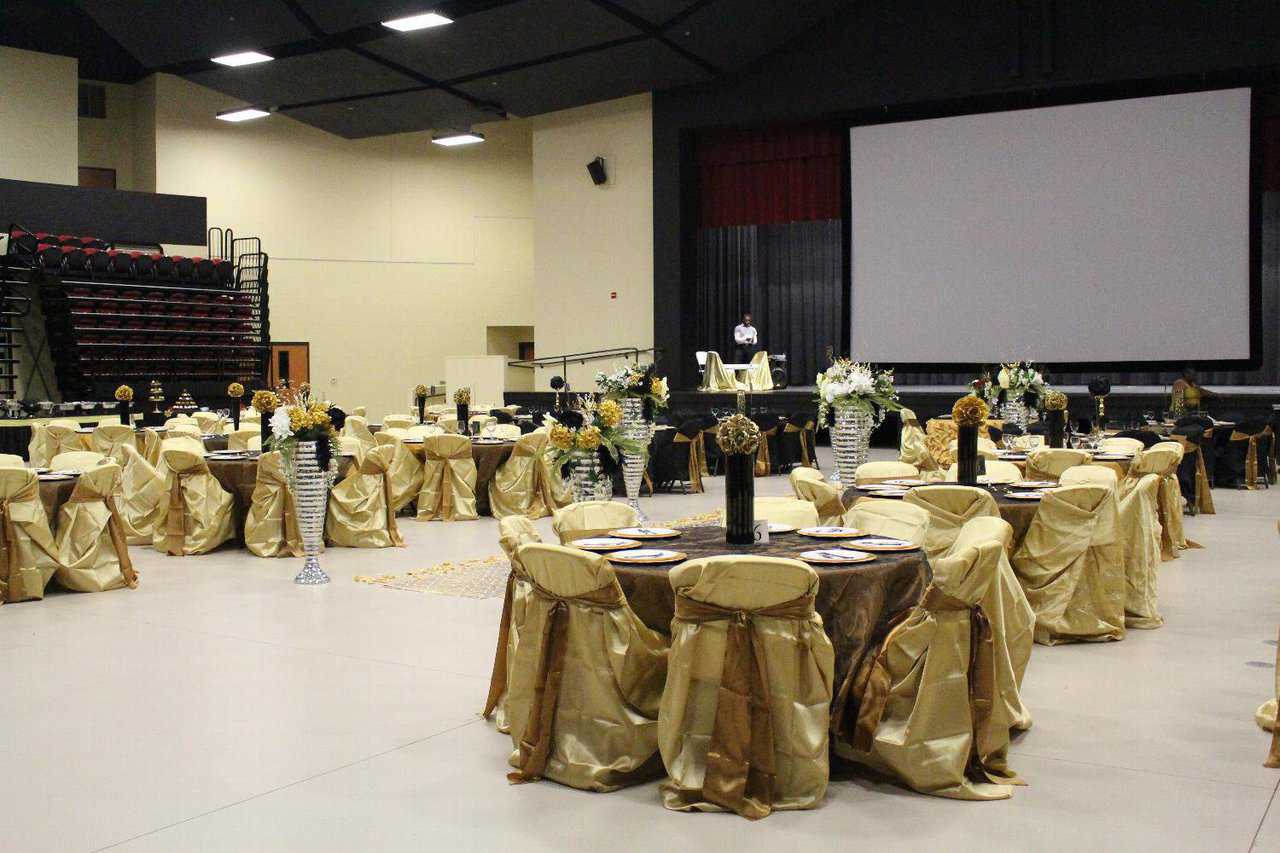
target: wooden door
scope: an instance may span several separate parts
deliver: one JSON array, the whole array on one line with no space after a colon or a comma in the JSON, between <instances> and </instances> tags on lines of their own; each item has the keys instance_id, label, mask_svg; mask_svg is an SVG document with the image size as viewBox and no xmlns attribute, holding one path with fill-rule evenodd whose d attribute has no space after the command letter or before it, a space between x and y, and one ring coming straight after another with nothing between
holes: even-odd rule
<instances>
[{"instance_id":1,"label":"wooden door","mask_svg":"<svg viewBox=\"0 0 1280 853\"><path fill-rule=\"evenodd\" d=\"M309 361L309 342L272 342L272 348L269 377L272 388L287 380L290 387L295 387L305 382L310 382Z\"/></svg>"}]
</instances>

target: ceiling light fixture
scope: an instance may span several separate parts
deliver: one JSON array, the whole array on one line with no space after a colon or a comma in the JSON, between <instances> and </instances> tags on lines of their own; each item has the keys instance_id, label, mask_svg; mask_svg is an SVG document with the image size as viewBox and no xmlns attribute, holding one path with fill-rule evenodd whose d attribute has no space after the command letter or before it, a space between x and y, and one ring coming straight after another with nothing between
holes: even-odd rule
<instances>
[{"instance_id":1,"label":"ceiling light fixture","mask_svg":"<svg viewBox=\"0 0 1280 853\"><path fill-rule=\"evenodd\" d=\"M271 61L275 58L274 57L255 51L247 51L212 58L212 62L226 66L235 67L250 65Z\"/></svg>"},{"instance_id":2,"label":"ceiling light fixture","mask_svg":"<svg viewBox=\"0 0 1280 853\"><path fill-rule=\"evenodd\" d=\"M451 19L435 12L429 12L381 22L383 26L402 32L407 32L446 25L453 23Z\"/></svg>"},{"instance_id":3,"label":"ceiling light fixture","mask_svg":"<svg viewBox=\"0 0 1280 853\"><path fill-rule=\"evenodd\" d=\"M247 107L228 110L217 113L216 119L232 122L240 122L263 117L269 116L271 112L255 107Z\"/></svg>"},{"instance_id":4,"label":"ceiling light fixture","mask_svg":"<svg viewBox=\"0 0 1280 853\"><path fill-rule=\"evenodd\" d=\"M448 147L452 147L485 142L485 138L482 133L474 132L466 132L433 137L432 142L435 144Z\"/></svg>"}]
</instances>

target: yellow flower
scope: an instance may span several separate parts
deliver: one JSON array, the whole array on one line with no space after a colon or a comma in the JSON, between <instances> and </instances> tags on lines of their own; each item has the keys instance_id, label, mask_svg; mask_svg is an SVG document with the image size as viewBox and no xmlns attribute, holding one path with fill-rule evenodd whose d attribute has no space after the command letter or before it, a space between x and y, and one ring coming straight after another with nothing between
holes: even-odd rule
<instances>
[{"instance_id":1,"label":"yellow flower","mask_svg":"<svg viewBox=\"0 0 1280 853\"><path fill-rule=\"evenodd\" d=\"M1066 396L1063 392L1056 390L1051 390L1044 395L1044 408L1047 410L1064 410L1067 408L1068 400Z\"/></svg>"},{"instance_id":2,"label":"yellow flower","mask_svg":"<svg viewBox=\"0 0 1280 853\"><path fill-rule=\"evenodd\" d=\"M607 428L612 428L617 426L621 422L622 416L622 411L618 402L614 400L605 400L600 405L598 411L601 421Z\"/></svg>"},{"instance_id":3,"label":"yellow flower","mask_svg":"<svg viewBox=\"0 0 1280 853\"><path fill-rule=\"evenodd\" d=\"M275 411L278 407L280 402L278 397L274 392L263 390L259 390L254 393L251 404L254 409L261 413L270 413Z\"/></svg>"},{"instance_id":4,"label":"yellow flower","mask_svg":"<svg viewBox=\"0 0 1280 853\"><path fill-rule=\"evenodd\" d=\"M656 377L651 380L651 393L655 396L661 399L665 399L668 393L668 385L665 377L659 378Z\"/></svg>"},{"instance_id":5,"label":"yellow flower","mask_svg":"<svg viewBox=\"0 0 1280 853\"><path fill-rule=\"evenodd\" d=\"M599 429L593 425L585 427L578 432L576 439L576 445L579 449L586 450L595 450L601 445L602 437Z\"/></svg>"},{"instance_id":6,"label":"yellow flower","mask_svg":"<svg viewBox=\"0 0 1280 853\"><path fill-rule=\"evenodd\" d=\"M568 450L573 446L574 438L573 434L568 428L561 424L556 424L550 429L549 440L550 444L560 450Z\"/></svg>"},{"instance_id":7,"label":"yellow flower","mask_svg":"<svg viewBox=\"0 0 1280 853\"><path fill-rule=\"evenodd\" d=\"M232 398L241 398L245 392L244 386L238 382L233 382L228 385L227 391L227 395Z\"/></svg>"},{"instance_id":8,"label":"yellow flower","mask_svg":"<svg viewBox=\"0 0 1280 853\"><path fill-rule=\"evenodd\" d=\"M972 395L967 395L957 400L953 407L952 414L954 422L959 426L977 426L983 423L987 417L989 412L987 404L979 397Z\"/></svg>"},{"instance_id":9,"label":"yellow flower","mask_svg":"<svg viewBox=\"0 0 1280 853\"><path fill-rule=\"evenodd\" d=\"M134 391L129 385L120 385L115 392L115 400L122 402L129 402L133 400L134 396Z\"/></svg>"},{"instance_id":10,"label":"yellow flower","mask_svg":"<svg viewBox=\"0 0 1280 853\"><path fill-rule=\"evenodd\" d=\"M428 389L425 384L419 384L415 387L414 392L416 397L423 397L427 396Z\"/></svg>"},{"instance_id":11,"label":"yellow flower","mask_svg":"<svg viewBox=\"0 0 1280 853\"><path fill-rule=\"evenodd\" d=\"M457 389L454 393L453 398L455 405L469 405L471 402L471 389L468 387L464 387Z\"/></svg>"}]
</instances>

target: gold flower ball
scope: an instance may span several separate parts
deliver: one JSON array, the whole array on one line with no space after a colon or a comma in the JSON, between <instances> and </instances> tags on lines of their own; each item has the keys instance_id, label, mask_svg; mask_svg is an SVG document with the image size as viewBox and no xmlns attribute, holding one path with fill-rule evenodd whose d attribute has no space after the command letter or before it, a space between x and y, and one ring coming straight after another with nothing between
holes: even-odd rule
<instances>
[{"instance_id":1,"label":"gold flower ball","mask_svg":"<svg viewBox=\"0 0 1280 853\"><path fill-rule=\"evenodd\" d=\"M621 422L622 416L622 412L620 404L614 400L605 400L599 405L598 412L601 422L608 428L614 428Z\"/></svg>"},{"instance_id":2,"label":"gold flower ball","mask_svg":"<svg viewBox=\"0 0 1280 853\"><path fill-rule=\"evenodd\" d=\"M416 397L423 397L427 396L428 389L425 384L419 384L415 387L414 392Z\"/></svg>"},{"instance_id":3,"label":"gold flower ball","mask_svg":"<svg viewBox=\"0 0 1280 853\"><path fill-rule=\"evenodd\" d=\"M573 446L574 440L573 434L566 426L556 423L551 429L549 435L549 443L554 447L560 450L568 450Z\"/></svg>"},{"instance_id":4,"label":"gold flower ball","mask_svg":"<svg viewBox=\"0 0 1280 853\"><path fill-rule=\"evenodd\" d=\"M456 405L469 405L471 402L471 389L468 387L458 388L454 393L453 400Z\"/></svg>"},{"instance_id":5,"label":"gold flower ball","mask_svg":"<svg viewBox=\"0 0 1280 853\"><path fill-rule=\"evenodd\" d=\"M972 395L968 395L959 399L954 405L952 411L952 417L957 426L977 426L982 424L987 418L989 411L987 404L979 397Z\"/></svg>"},{"instance_id":6,"label":"gold flower ball","mask_svg":"<svg viewBox=\"0 0 1280 853\"><path fill-rule=\"evenodd\" d=\"M717 443L724 453L730 455L740 453L751 454L757 451L761 439L759 427L743 414L735 414L721 423L717 433Z\"/></svg>"},{"instance_id":7,"label":"gold flower ball","mask_svg":"<svg viewBox=\"0 0 1280 853\"><path fill-rule=\"evenodd\" d=\"M238 382L231 382L227 388L227 395L232 398L239 398L243 396L245 392L244 386Z\"/></svg>"},{"instance_id":8,"label":"gold flower ball","mask_svg":"<svg viewBox=\"0 0 1280 853\"><path fill-rule=\"evenodd\" d=\"M131 402L134 398L134 391L129 385L121 385L116 390L114 395L116 400L122 402Z\"/></svg>"},{"instance_id":9,"label":"gold flower ball","mask_svg":"<svg viewBox=\"0 0 1280 853\"><path fill-rule=\"evenodd\" d=\"M279 397L273 392L265 390L259 390L254 393L252 399L251 404L254 409L261 413L270 413L275 411L279 405Z\"/></svg>"},{"instance_id":10,"label":"gold flower ball","mask_svg":"<svg viewBox=\"0 0 1280 853\"><path fill-rule=\"evenodd\" d=\"M1044 409L1051 411L1062 411L1066 410L1068 403L1068 398L1063 392L1056 390L1049 390L1044 397Z\"/></svg>"}]
</instances>

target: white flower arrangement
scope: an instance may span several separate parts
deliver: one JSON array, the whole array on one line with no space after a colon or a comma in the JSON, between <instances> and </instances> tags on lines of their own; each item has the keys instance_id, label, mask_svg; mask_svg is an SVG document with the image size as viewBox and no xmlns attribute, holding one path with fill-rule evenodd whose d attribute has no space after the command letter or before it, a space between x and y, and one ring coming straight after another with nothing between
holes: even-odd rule
<instances>
[{"instance_id":1,"label":"white flower arrangement","mask_svg":"<svg viewBox=\"0 0 1280 853\"><path fill-rule=\"evenodd\" d=\"M596 383L606 398L615 400L629 397L643 399L646 405L646 417L650 416L652 411L665 408L669 400L669 390L666 377L659 377L653 364L643 365L625 365L610 373L599 371L595 377Z\"/></svg>"},{"instance_id":2,"label":"white flower arrangement","mask_svg":"<svg viewBox=\"0 0 1280 853\"><path fill-rule=\"evenodd\" d=\"M1040 369L1030 361L1019 361L1003 364L997 375L997 382L1008 398L1021 398L1033 394L1038 401L1048 389Z\"/></svg>"},{"instance_id":3,"label":"white flower arrangement","mask_svg":"<svg viewBox=\"0 0 1280 853\"><path fill-rule=\"evenodd\" d=\"M894 383L892 370L878 371L872 369L869 364L854 362L848 359L837 359L827 370L817 376L816 380L819 402L818 425L825 428L830 422L829 414L832 409L849 407L870 413L879 425L887 412L901 409Z\"/></svg>"}]
</instances>

